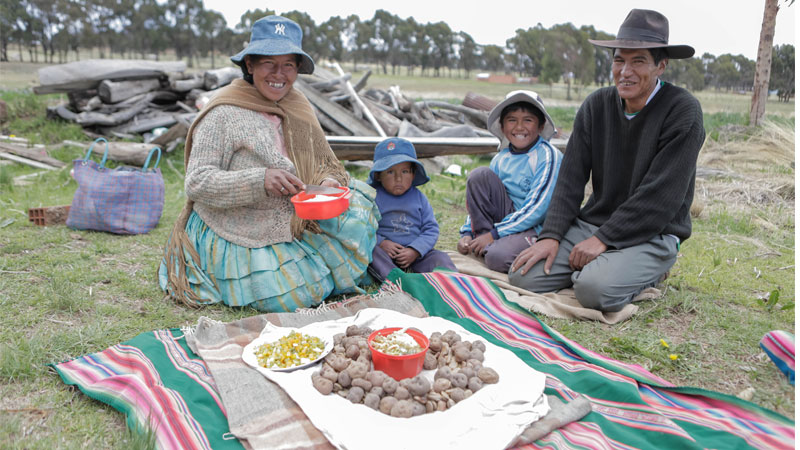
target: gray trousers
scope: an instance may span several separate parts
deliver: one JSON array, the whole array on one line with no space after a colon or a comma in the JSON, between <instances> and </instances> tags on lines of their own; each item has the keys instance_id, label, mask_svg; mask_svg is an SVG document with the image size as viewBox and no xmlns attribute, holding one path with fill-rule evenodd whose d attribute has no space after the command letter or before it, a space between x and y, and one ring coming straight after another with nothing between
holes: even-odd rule
<instances>
[{"instance_id":1,"label":"gray trousers","mask_svg":"<svg viewBox=\"0 0 800 450\"><path fill-rule=\"evenodd\" d=\"M666 273L675 263L678 251L675 239L665 235L657 235L645 243L622 249L611 249L601 254L579 271L572 270L569 266L569 255L575 245L594 235L598 227L577 219L560 242L557 255L548 276L543 272L544 260L538 261L524 276L518 272L509 272L509 282L513 285L538 293L551 292L573 286L576 297L582 306L608 312L619 311L644 289L656 285L662 275Z\"/></svg>"},{"instance_id":2,"label":"gray trousers","mask_svg":"<svg viewBox=\"0 0 800 450\"><path fill-rule=\"evenodd\" d=\"M466 187L466 205L472 225L471 237L474 238L491 231L495 223L499 222L509 214L515 211L513 203L499 177L487 166L482 166L474 170L469 174ZM537 234L533 229L501 237L485 247L484 262L489 269L504 273L508 271L517 255L535 242Z\"/></svg>"}]
</instances>

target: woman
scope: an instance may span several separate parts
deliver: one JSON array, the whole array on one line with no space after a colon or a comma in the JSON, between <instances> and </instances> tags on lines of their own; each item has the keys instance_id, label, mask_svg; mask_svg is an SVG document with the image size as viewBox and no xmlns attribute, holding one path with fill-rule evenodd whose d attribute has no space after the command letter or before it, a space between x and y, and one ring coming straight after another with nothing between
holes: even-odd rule
<instances>
[{"instance_id":1,"label":"woman","mask_svg":"<svg viewBox=\"0 0 800 450\"><path fill-rule=\"evenodd\" d=\"M292 87L299 73L313 73L314 61L301 49L302 31L294 21L278 16L268 16L254 22L249 46L230 59L242 68L243 78L222 89L200 113L188 131L185 154L187 202L171 234L159 272L160 286L172 297L191 306L221 302L231 306L251 306L263 311L289 311L318 304L329 295L361 290L357 286L368 277L366 270L376 238L377 216L373 189L362 182L351 180L331 150L309 103L304 96ZM348 185L353 192L349 210L337 218L320 221L307 221L296 217L289 198L304 188L306 183L333 186Z\"/></svg>"}]
</instances>

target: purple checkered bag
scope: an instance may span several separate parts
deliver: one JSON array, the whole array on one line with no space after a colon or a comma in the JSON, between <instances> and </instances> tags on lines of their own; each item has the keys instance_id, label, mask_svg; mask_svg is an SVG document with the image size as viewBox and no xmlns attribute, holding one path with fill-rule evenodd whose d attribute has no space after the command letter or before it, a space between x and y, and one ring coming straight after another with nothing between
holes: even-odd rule
<instances>
[{"instance_id":1,"label":"purple checkered bag","mask_svg":"<svg viewBox=\"0 0 800 450\"><path fill-rule=\"evenodd\" d=\"M98 138L90 147L84 159L73 160L74 177L78 183L78 188L73 198L66 225L78 229L105 231L118 234L140 234L149 232L158 224L163 210L165 189L161 171L157 167L160 161L161 150L158 146L151 150L142 169L126 168L122 167L111 169L105 167L108 154L108 142L103 138ZM107 145L100 165L89 159L95 144L102 141ZM157 159L152 168L148 168L152 155L157 152Z\"/></svg>"}]
</instances>

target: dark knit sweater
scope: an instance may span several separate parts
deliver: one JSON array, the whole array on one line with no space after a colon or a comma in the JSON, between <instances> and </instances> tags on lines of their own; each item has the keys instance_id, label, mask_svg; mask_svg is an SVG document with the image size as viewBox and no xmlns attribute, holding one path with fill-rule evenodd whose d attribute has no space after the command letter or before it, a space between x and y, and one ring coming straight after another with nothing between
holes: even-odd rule
<instances>
[{"instance_id":1,"label":"dark knit sweater","mask_svg":"<svg viewBox=\"0 0 800 450\"><path fill-rule=\"evenodd\" d=\"M625 248L645 242L659 234L673 234L683 241L691 235L690 209L694 192L696 161L705 137L700 103L686 90L665 82L658 92L636 116L629 120L625 117L623 105L615 87L602 88L589 95L578 111L546 219L539 237L560 240L577 217L600 228L595 235L610 248ZM584 206L580 207L591 174L593 192Z\"/></svg>"}]
</instances>

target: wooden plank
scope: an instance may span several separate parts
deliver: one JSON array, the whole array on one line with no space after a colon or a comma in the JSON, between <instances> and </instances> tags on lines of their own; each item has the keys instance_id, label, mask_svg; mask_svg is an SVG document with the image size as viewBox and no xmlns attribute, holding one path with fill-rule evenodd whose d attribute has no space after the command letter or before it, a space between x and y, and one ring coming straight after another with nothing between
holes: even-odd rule
<instances>
[{"instance_id":1,"label":"wooden plank","mask_svg":"<svg viewBox=\"0 0 800 450\"><path fill-rule=\"evenodd\" d=\"M203 77L204 81L204 88L207 90L213 90L231 83L234 79L241 78L243 75L240 67L226 67L224 68L209 70L205 72Z\"/></svg>"},{"instance_id":2,"label":"wooden plank","mask_svg":"<svg viewBox=\"0 0 800 450\"><path fill-rule=\"evenodd\" d=\"M360 121L354 118L351 112L339 105L332 102L312 88L311 88L303 81L298 78L293 86L306 96L310 102L340 125L345 128L352 134L356 136L375 136L376 132L365 125Z\"/></svg>"},{"instance_id":3,"label":"wooden plank","mask_svg":"<svg viewBox=\"0 0 800 450\"><path fill-rule=\"evenodd\" d=\"M151 78L174 72L184 72L186 68L186 63L182 61L165 61L94 59L44 67L38 70L39 86L34 87L34 93L39 94L63 93L75 90L95 89L103 79L113 80Z\"/></svg>"},{"instance_id":4,"label":"wooden plank","mask_svg":"<svg viewBox=\"0 0 800 450\"><path fill-rule=\"evenodd\" d=\"M418 158L428 158L438 156L455 155L486 154L496 152L500 141L494 137L460 138L450 138L420 137L418 138L407 138L415 147ZM337 157L341 160L372 160L375 146L384 139L380 137L358 136L326 136L327 140ZM568 142L564 139L551 139L551 144L563 152Z\"/></svg>"},{"instance_id":5,"label":"wooden plank","mask_svg":"<svg viewBox=\"0 0 800 450\"><path fill-rule=\"evenodd\" d=\"M44 149L34 149L8 143L0 143L0 150L22 157L40 162L58 168L66 166L67 164L55 158L49 156Z\"/></svg>"},{"instance_id":6,"label":"wooden plank","mask_svg":"<svg viewBox=\"0 0 800 450\"><path fill-rule=\"evenodd\" d=\"M4 152L0 152L0 158L6 159L26 165L37 168L49 170L56 170L59 168L46 164L30 159Z\"/></svg>"}]
</instances>

